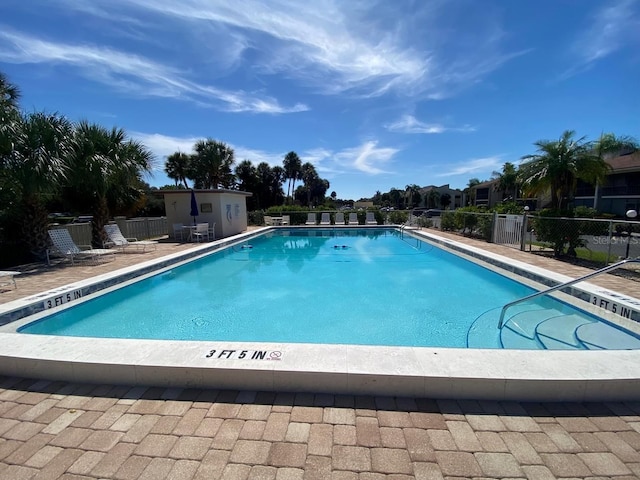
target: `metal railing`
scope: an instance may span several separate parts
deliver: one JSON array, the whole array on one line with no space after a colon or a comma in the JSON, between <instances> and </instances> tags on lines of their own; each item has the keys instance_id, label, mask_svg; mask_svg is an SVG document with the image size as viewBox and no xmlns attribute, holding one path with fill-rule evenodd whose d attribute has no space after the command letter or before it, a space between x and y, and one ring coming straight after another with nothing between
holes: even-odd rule
<instances>
[{"instance_id":1,"label":"metal railing","mask_svg":"<svg viewBox=\"0 0 640 480\"><path fill-rule=\"evenodd\" d=\"M501 311L498 325L498 329L502 329L504 323L504 319L507 309L515 305L532 299L540 296L545 295L580 282L599 275L616 269L627 263L640 263L640 257L633 259L626 259L593 272L573 280L549 288L545 290L539 291L511 302L504 305Z\"/></svg>"}]
</instances>

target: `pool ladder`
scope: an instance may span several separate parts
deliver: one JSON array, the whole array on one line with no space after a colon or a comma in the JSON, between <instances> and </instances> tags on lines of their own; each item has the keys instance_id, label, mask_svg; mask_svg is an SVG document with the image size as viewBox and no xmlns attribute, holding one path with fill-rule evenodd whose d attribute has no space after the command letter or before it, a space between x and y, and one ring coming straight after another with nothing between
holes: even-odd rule
<instances>
[{"instance_id":1,"label":"pool ladder","mask_svg":"<svg viewBox=\"0 0 640 480\"><path fill-rule=\"evenodd\" d=\"M507 309L515 305L553 292L599 275L605 273L615 270L628 263L640 263L640 257L632 259L625 259L616 263L590 273L578 278L549 288L545 290L539 291L511 302L503 306L501 311L498 325L498 329L502 329L504 323L504 319Z\"/></svg>"}]
</instances>

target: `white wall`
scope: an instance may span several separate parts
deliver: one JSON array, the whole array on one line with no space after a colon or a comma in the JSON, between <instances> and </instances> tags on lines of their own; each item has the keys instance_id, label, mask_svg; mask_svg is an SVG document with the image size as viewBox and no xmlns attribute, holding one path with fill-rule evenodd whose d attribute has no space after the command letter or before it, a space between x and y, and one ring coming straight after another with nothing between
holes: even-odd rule
<instances>
[{"instance_id":1,"label":"white wall","mask_svg":"<svg viewBox=\"0 0 640 480\"><path fill-rule=\"evenodd\" d=\"M246 198L252 194L246 192L218 189L216 190L196 190L195 194L198 205L199 214L196 218L196 223L206 222L210 224L215 223L215 238L224 238L247 230L247 219ZM194 223L193 217L190 216L191 196L191 190L164 191L164 196L166 215L170 236L174 235L172 225L178 223L189 225ZM211 212L203 211L203 204L211 204Z\"/></svg>"}]
</instances>

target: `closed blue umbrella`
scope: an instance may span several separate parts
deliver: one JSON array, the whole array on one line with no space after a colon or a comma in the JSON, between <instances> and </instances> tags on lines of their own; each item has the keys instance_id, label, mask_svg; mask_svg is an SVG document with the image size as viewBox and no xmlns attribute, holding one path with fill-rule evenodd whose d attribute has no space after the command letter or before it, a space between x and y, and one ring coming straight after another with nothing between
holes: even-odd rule
<instances>
[{"instance_id":1,"label":"closed blue umbrella","mask_svg":"<svg viewBox=\"0 0 640 480\"><path fill-rule=\"evenodd\" d=\"M190 214L193 218L193 223L195 226L196 222L196 218L199 214L198 207L195 195L195 191L191 190L191 209Z\"/></svg>"}]
</instances>

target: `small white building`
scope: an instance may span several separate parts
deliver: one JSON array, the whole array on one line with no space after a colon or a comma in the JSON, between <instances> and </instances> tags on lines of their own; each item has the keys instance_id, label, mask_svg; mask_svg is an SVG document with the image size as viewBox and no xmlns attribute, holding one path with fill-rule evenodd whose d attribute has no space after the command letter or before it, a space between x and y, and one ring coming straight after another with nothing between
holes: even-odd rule
<instances>
[{"instance_id":1,"label":"small white building","mask_svg":"<svg viewBox=\"0 0 640 480\"><path fill-rule=\"evenodd\" d=\"M191 190L171 190L163 191L166 215L170 236L173 236L173 224L178 223L189 225L196 223L209 223L210 226L215 223L214 229L216 238L223 238L246 231L247 227L247 217L246 198L253 194L249 192L223 189L211 189L207 190L194 190L199 215L194 219L191 215Z\"/></svg>"}]
</instances>

